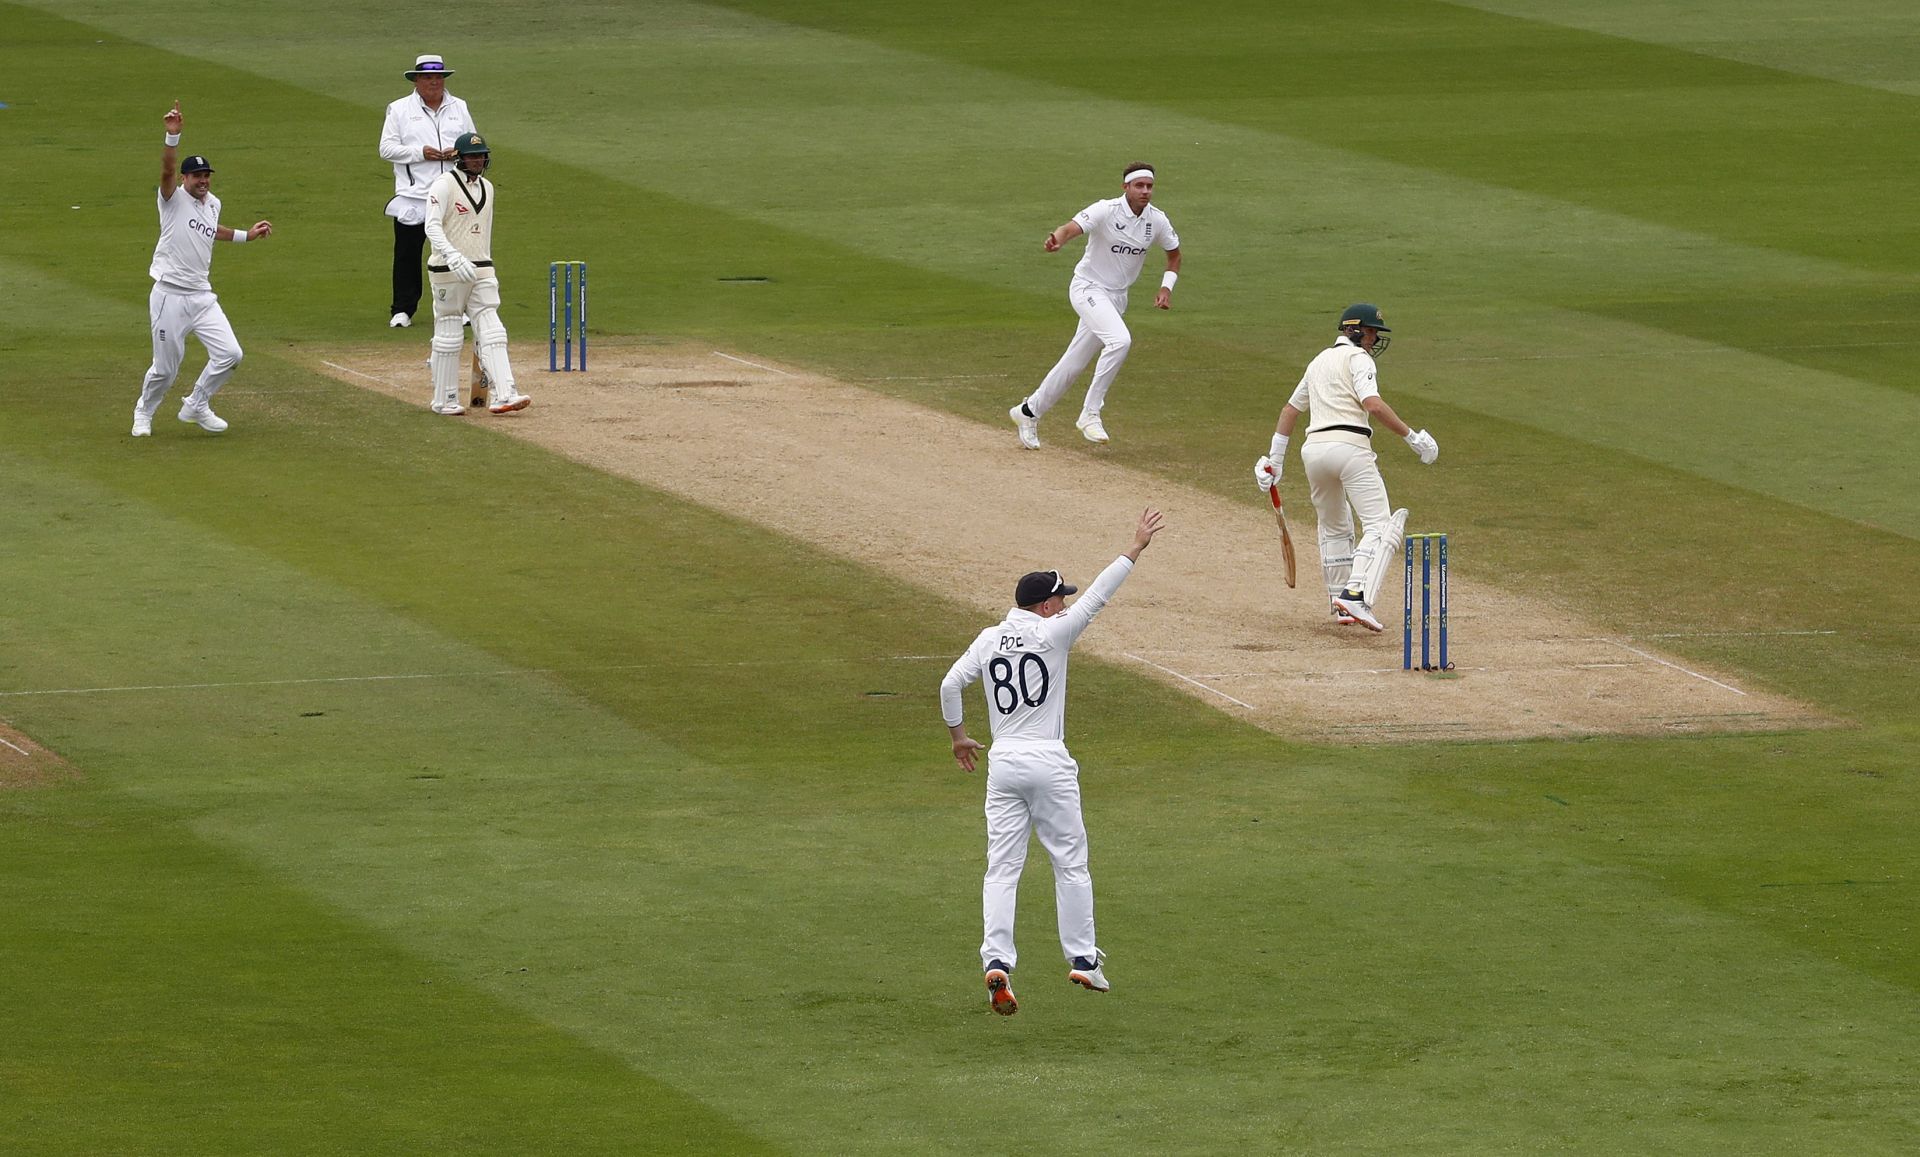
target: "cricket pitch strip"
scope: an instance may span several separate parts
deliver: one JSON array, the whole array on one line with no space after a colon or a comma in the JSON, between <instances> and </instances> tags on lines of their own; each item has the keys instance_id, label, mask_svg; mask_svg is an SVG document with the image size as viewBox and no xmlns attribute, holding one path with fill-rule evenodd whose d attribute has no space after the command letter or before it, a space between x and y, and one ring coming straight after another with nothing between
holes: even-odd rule
<instances>
[{"instance_id":1,"label":"cricket pitch strip","mask_svg":"<svg viewBox=\"0 0 1920 1157\"><path fill-rule=\"evenodd\" d=\"M1169 524L1079 650L1139 671L1271 732L1319 742L1391 743L1800 729L1838 723L1807 706L1592 624L1565 607L1499 590L1459 542L1450 584L1453 671L1442 677L1401 671L1399 559L1377 608L1384 634L1334 624L1322 588L1309 508L1295 495L1300 584L1290 591L1280 576L1280 546L1266 498L1251 491L1243 503L1050 446L1037 453L1020 448L1010 423L968 420L736 351L602 341L591 374L526 371L521 384L535 404L506 419L475 411L460 419L807 542L978 610L982 627L1004 612L1019 573L1056 567L1083 586L1123 548L1142 507L1164 510ZM310 353L314 367L337 379L425 407L430 396L423 341L418 349L378 348ZM928 639L928 651L960 653L968 638ZM751 459L759 484L740 485L740 462ZM1075 436L1070 422L1056 421L1042 435Z\"/></svg>"}]
</instances>

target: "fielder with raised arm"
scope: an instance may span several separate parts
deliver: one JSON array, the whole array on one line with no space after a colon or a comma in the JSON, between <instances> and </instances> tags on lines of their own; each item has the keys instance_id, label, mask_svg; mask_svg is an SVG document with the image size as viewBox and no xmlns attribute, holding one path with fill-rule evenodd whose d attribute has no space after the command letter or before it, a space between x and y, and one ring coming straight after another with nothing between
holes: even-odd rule
<instances>
[{"instance_id":1,"label":"fielder with raised arm","mask_svg":"<svg viewBox=\"0 0 1920 1157\"><path fill-rule=\"evenodd\" d=\"M242 243L270 235L273 227L265 219L241 230L219 224L221 201L209 191L214 170L204 156L192 155L179 163L176 156L184 125L178 100L164 118L165 132L158 197L160 235L149 267L154 286L150 294L150 320L153 357L134 410L131 434L135 437L151 436L153 416L178 375L188 335L198 337L209 359L177 416L210 432L223 432L229 425L211 409L211 398L226 384L244 355L209 280L214 240Z\"/></svg>"},{"instance_id":2,"label":"fielder with raised arm","mask_svg":"<svg viewBox=\"0 0 1920 1157\"><path fill-rule=\"evenodd\" d=\"M425 230L432 253L428 263L434 310L431 368L434 413L463 415L459 386L459 365L463 339L463 316L470 320L477 352L485 371L489 412L500 415L527 408L531 398L517 392L508 357L506 331L499 317L500 286L490 254L495 198L494 184L483 175L490 166L490 150L479 133L464 133L455 141L456 168L436 178L429 187Z\"/></svg>"},{"instance_id":3,"label":"fielder with raised arm","mask_svg":"<svg viewBox=\"0 0 1920 1157\"><path fill-rule=\"evenodd\" d=\"M1401 546L1408 511L1392 509L1371 443L1373 419L1405 440L1425 465L1438 457L1438 443L1424 430L1414 432L1378 393L1376 360L1387 349L1389 331L1376 305L1359 303L1342 312L1336 341L1312 360L1278 418L1269 453L1257 459L1253 477L1263 493L1282 476L1286 448L1302 412L1310 413L1310 426L1300 452L1318 522L1323 574L1333 614L1341 624L1359 623L1378 633L1383 627L1372 609L1389 565ZM1355 549L1353 514L1357 512L1364 534Z\"/></svg>"},{"instance_id":4,"label":"fielder with raised arm","mask_svg":"<svg viewBox=\"0 0 1920 1157\"><path fill-rule=\"evenodd\" d=\"M1154 167L1146 162L1128 163L1123 174L1123 196L1095 202L1047 235L1042 245L1049 254L1084 233L1089 240L1070 282L1069 301L1081 319L1069 346L1035 392L1008 411L1024 448L1040 449L1036 424L1060 399L1098 351L1098 361L1076 426L1088 441L1104 444L1110 440L1101 418L1105 398L1129 352L1132 337L1121 316L1127 308L1129 289L1141 273L1147 251L1156 245L1166 251L1167 266L1154 301L1155 309L1168 310L1181 262L1179 238L1166 214L1152 205L1155 183Z\"/></svg>"},{"instance_id":5,"label":"fielder with raised arm","mask_svg":"<svg viewBox=\"0 0 1920 1157\"><path fill-rule=\"evenodd\" d=\"M989 750L985 808L988 841L983 893L984 938L980 953L992 1009L1005 1016L1018 1011L1009 976L1015 965L1014 924L1017 890L1031 833L1038 836L1052 863L1055 878L1058 931L1063 953L1070 962L1069 981L1098 993L1110 990L1096 942L1087 837L1081 809L1078 769L1063 740L1069 649L1121 585L1164 522L1160 512L1148 508L1140 516L1130 548L1105 569L1070 609L1064 600L1078 591L1054 571L1028 573L1016 583L1015 604L1002 622L981 632L941 681L941 705L957 763L971 773L983 746L968 736L963 723L963 690L982 678L993 744Z\"/></svg>"}]
</instances>

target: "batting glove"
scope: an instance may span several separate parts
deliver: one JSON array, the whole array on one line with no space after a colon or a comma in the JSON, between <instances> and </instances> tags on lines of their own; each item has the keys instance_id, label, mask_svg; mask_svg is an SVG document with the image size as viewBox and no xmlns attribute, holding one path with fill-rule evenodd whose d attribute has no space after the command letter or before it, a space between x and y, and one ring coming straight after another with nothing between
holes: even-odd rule
<instances>
[{"instance_id":1,"label":"batting glove","mask_svg":"<svg viewBox=\"0 0 1920 1157\"><path fill-rule=\"evenodd\" d=\"M1422 464L1431 464L1438 458L1439 450L1436 440L1425 430L1411 431L1404 439L1417 454Z\"/></svg>"},{"instance_id":2,"label":"batting glove","mask_svg":"<svg viewBox=\"0 0 1920 1157\"><path fill-rule=\"evenodd\" d=\"M1265 456L1260 456L1254 468L1254 476L1257 488L1264 492L1277 483L1283 471L1283 460L1278 460Z\"/></svg>"}]
</instances>

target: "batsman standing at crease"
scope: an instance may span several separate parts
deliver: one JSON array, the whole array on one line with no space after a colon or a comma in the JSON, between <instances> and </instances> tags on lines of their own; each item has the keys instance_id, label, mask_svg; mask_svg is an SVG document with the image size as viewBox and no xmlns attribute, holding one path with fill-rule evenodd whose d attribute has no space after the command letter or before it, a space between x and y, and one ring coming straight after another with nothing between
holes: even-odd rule
<instances>
[{"instance_id":1,"label":"batsman standing at crease","mask_svg":"<svg viewBox=\"0 0 1920 1157\"><path fill-rule=\"evenodd\" d=\"M158 195L160 234L149 269L154 285L149 298L153 358L134 409L131 436L150 437L153 416L178 375L188 334L197 337L207 352L208 361L178 414L179 419L217 434L229 425L211 410L211 399L230 378L244 354L209 281L214 240L242 243L271 235L272 225L265 219L240 230L219 224L221 200L209 191L214 170L205 156L191 155L177 163L176 151L182 135L183 117L177 100L164 118L165 133Z\"/></svg>"},{"instance_id":2,"label":"batsman standing at crease","mask_svg":"<svg viewBox=\"0 0 1920 1157\"><path fill-rule=\"evenodd\" d=\"M1036 424L1058 401L1098 352L1098 361L1076 426L1088 441L1104 444L1110 440L1101 418L1105 398L1129 352L1132 337L1122 317L1128 303L1128 291L1141 273L1147 249L1157 245L1166 251L1167 265L1153 305L1167 311L1181 262L1179 238L1166 214L1151 204L1156 180L1153 165L1136 161L1125 166L1122 196L1092 204L1049 233L1042 244L1049 254L1084 233L1089 240L1070 282L1069 302L1081 319L1069 346L1035 392L1008 411L1024 448L1040 449Z\"/></svg>"},{"instance_id":3,"label":"batsman standing at crease","mask_svg":"<svg viewBox=\"0 0 1920 1157\"><path fill-rule=\"evenodd\" d=\"M437 178L428 189L425 229L431 249L428 267L433 298L434 326L430 363L433 389L432 411L452 415L464 414L459 387L459 362L463 341L463 316L470 319L478 355L485 370L489 412L499 415L527 408L531 398L517 392L508 357L506 330L498 315L502 295L490 253L496 187L483 175L490 165L490 150L478 133L464 133L455 141L456 169Z\"/></svg>"},{"instance_id":4,"label":"batsman standing at crease","mask_svg":"<svg viewBox=\"0 0 1920 1157\"><path fill-rule=\"evenodd\" d=\"M1162 514L1149 508L1140 515L1131 547L1103 570L1083 596L1069 609L1064 600L1078 591L1054 571L1026 573L1016 584L1015 604L1002 622L981 632L943 678L939 697L957 763L972 772L982 745L967 736L963 720L963 690L982 677L993 744L989 752L985 805L988 843L983 892L984 938L980 954L993 1011L1010 1016L1019 1008L1009 978L1017 960L1014 942L1015 905L1030 834L1038 835L1054 870L1059 939L1070 968L1067 979L1096 993L1110 990L1096 941L1087 836L1082 815L1077 765L1063 742L1069 650L1131 572L1135 562L1163 526Z\"/></svg>"},{"instance_id":5,"label":"batsman standing at crease","mask_svg":"<svg viewBox=\"0 0 1920 1157\"><path fill-rule=\"evenodd\" d=\"M1374 419L1405 440L1425 465L1437 460L1438 444L1425 430L1414 432L1379 394L1376 360L1387 349L1389 329L1375 304L1359 303L1342 312L1336 341L1312 360L1278 418L1268 454L1257 459L1253 474L1263 493L1282 476L1287 445L1302 412L1310 413L1310 424L1300 452L1318 522L1318 543L1332 613L1341 624L1358 623L1377 633L1383 628L1372 609L1392 559L1401 546L1408 511L1392 509L1370 440ZM1358 514L1364 533L1355 549L1353 514Z\"/></svg>"}]
</instances>

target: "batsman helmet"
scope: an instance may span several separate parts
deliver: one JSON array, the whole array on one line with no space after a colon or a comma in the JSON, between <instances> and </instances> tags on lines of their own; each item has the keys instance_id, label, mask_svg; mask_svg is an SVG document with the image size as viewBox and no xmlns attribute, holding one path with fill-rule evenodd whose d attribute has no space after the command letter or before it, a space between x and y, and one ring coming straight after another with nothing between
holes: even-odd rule
<instances>
[{"instance_id":1,"label":"batsman helmet","mask_svg":"<svg viewBox=\"0 0 1920 1157\"><path fill-rule=\"evenodd\" d=\"M481 169L483 171L490 166L490 150L482 136L475 131L459 134L454 143L454 150L457 156L462 159L472 156L479 156L483 158ZM463 163L462 168L467 169ZM469 173L475 171L468 169Z\"/></svg>"},{"instance_id":2,"label":"batsman helmet","mask_svg":"<svg viewBox=\"0 0 1920 1157\"><path fill-rule=\"evenodd\" d=\"M1338 328L1340 332L1356 342L1360 339L1363 330L1370 329L1378 332L1371 352L1376 356L1384 352L1391 340L1386 336L1390 331L1377 306L1370 303L1357 303L1343 310Z\"/></svg>"}]
</instances>

